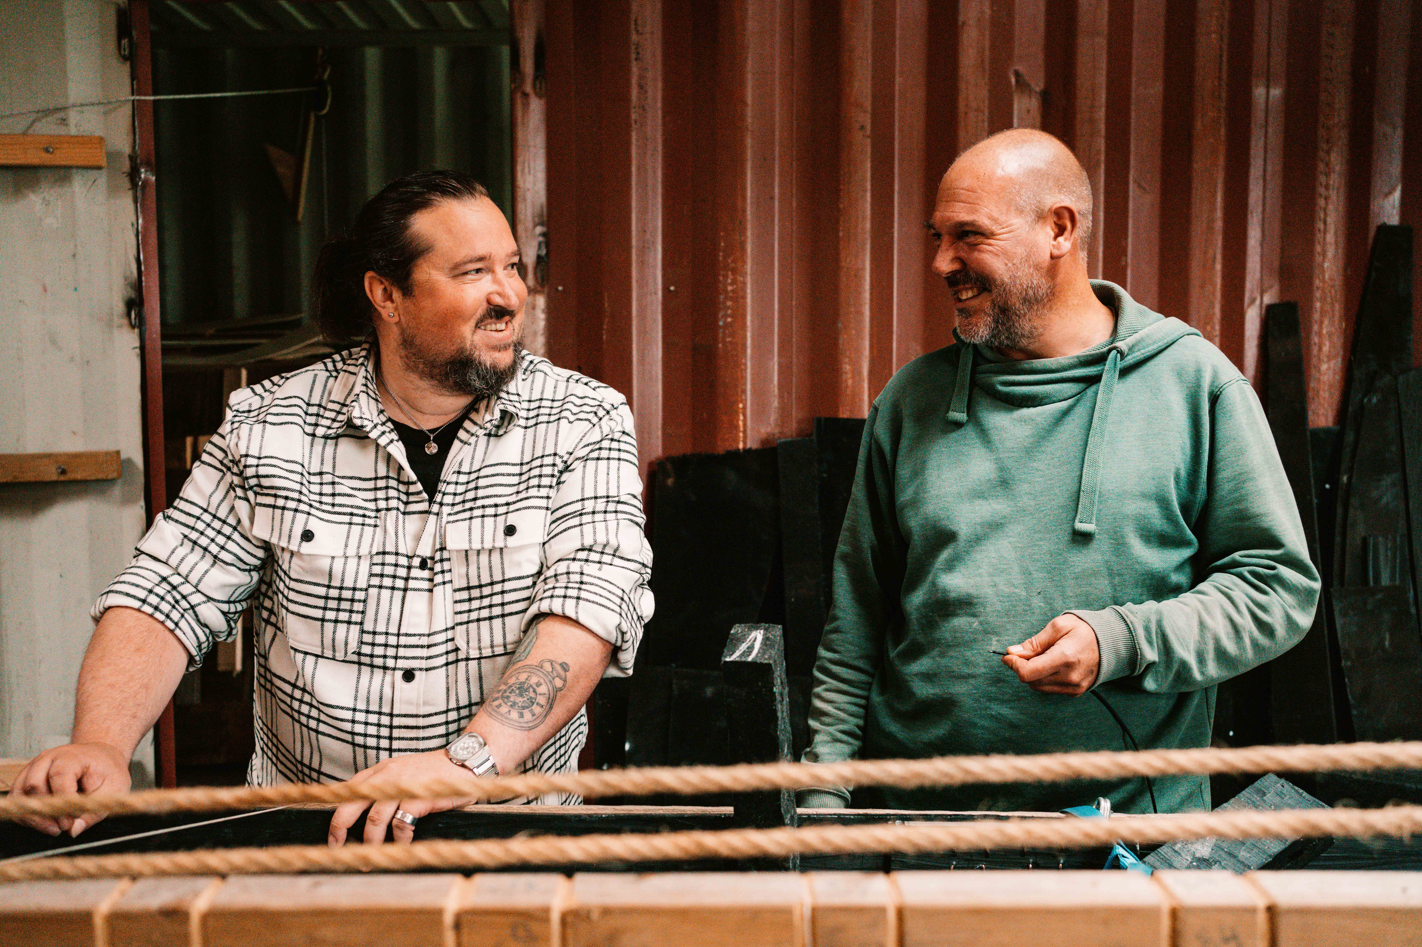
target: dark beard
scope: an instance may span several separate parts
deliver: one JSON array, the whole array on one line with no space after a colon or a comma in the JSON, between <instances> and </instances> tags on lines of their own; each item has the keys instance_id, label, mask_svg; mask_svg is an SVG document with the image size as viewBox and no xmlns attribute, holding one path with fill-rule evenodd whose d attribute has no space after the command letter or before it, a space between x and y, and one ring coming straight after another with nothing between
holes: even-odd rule
<instances>
[{"instance_id":1,"label":"dark beard","mask_svg":"<svg viewBox=\"0 0 1422 947\"><path fill-rule=\"evenodd\" d=\"M979 275L962 272L951 274L947 281L951 291L970 286L993 293L991 302L980 324L972 325L965 320L961 309L958 335L965 342L1000 349L1022 350L1034 343L1041 334L1039 316L1052 291L1051 283L1041 274L1032 270L1029 265L1020 264L1000 280L994 283Z\"/></svg>"},{"instance_id":2,"label":"dark beard","mask_svg":"<svg viewBox=\"0 0 1422 947\"><path fill-rule=\"evenodd\" d=\"M517 374L525 350L517 336L513 344L513 358L504 368L487 363L477 352L465 350L450 354L430 351L416 343L410 336L402 334L398 340L402 358L407 366L426 380L450 392L467 395L478 402L498 394ZM491 306L481 319L480 323L510 320L514 317L514 311Z\"/></svg>"}]
</instances>

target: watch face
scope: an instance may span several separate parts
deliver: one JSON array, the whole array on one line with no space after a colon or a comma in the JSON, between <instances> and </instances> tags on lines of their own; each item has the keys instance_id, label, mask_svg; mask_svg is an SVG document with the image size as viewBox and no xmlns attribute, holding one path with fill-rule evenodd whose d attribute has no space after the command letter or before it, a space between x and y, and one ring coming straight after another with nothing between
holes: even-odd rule
<instances>
[{"instance_id":1,"label":"watch face","mask_svg":"<svg viewBox=\"0 0 1422 947\"><path fill-rule=\"evenodd\" d=\"M485 749L486 744L478 734L466 733L455 740L447 748L447 754L454 760L462 763L472 758Z\"/></svg>"}]
</instances>

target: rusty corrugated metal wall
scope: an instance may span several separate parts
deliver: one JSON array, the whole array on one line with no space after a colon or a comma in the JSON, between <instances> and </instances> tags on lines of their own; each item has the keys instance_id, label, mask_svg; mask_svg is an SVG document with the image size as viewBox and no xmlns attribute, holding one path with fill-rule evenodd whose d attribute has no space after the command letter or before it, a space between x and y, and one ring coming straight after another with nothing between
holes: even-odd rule
<instances>
[{"instance_id":1,"label":"rusty corrugated metal wall","mask_svg":"<svg viewBox=\"0 0 1422 947\"><path fill-rule=\"evenodd\" d=\"M1093 272L1123 284L1138 300L1193 323L1258 382L1262 308L1271 301L1297 300L1303 316L1313 424L1336 420L1361 277L1374 224L1422 221L1422 17L1407 0L780 0L547 0L549 355L625 391L638 418L644 461L671 454L752 446L805 431L815 415L862 415L896 367L951 340L946 292L928 272L930 250L923 228L938 179L958 150L997 129L1033 124L1059 135L1078 152L1094 181L1098 221L1091 251Z\"/></svg>"}]
</instances>

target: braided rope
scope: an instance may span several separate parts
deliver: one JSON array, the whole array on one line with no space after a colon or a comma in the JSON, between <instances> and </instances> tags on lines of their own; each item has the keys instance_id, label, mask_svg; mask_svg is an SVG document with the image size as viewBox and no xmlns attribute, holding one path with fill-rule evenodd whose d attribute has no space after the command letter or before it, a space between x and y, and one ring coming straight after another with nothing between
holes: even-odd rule
<instances>
[{"instance_id":1,"label":"braided rope","mask_svg":"<svg viewBox=\"0 0 1422 947\"><path fill-rule=\"evenodd\" d=\"M25 815L133 814L254 808L306 803L336 804L356 800L381 801L456 797L487 801L560 792L596 798L658 794L688 795L844 786L887 786L907 788L977 784L1033 783L1191 774L1345 771L1422 769L1422 742L1383 743L1083 752L1022 756L1000 755L902 760L863 760L818 764L780 763L608 770L556 775L530 773L476 781L465 779L410 781L374 779L358 783L284 785L268 787L200 787L109 795L12 796L0 799L0 819L12 820Z\"/></svg>"},{"instance_id":2,"label":"braided rope","mask_svg":"<svg viewBox=\"0 0 1422 947\"><path fill-rule=\"evenodd\" d=\"M1422 806L1399 806L1375 810L1325 809L1199 813L1153 816L1117 816L1110 819L1026 819L997 822L837 826L639 834L529 837L500 840L414 842L410 845L302 846L40 859L0 866L0 883L26 880L318 872L397 871L413 869L470 869L726 858L784 858L793 854L916 853L1025 848L1076 848L1105 846L1117 841L1139 844L1203 838L1347 837L1408 836L1422 831Z\"/></svg>"}]
</instances>

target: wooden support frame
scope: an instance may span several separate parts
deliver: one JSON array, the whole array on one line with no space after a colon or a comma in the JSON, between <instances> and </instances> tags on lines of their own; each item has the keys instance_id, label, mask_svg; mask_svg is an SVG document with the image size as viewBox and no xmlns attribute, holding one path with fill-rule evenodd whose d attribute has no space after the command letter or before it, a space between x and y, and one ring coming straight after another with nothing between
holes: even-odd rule
<instances>
[{"instance_id":1,"label":"wooden support frame","mask_svg":"<svg viewBox=\"0 0 1422 947\"><path fill-rule=\"evenodd\" d=\"M120 451L112 450L48 453L0 454L0 484L117 480L120 476L121 464Z\"/></svg>"},{"instance_id":2,"label":"wooden support frame","mask_svg":"<svg viewBox=\"0 0 1422 947\"><path fill-rule=\"evenodd\" d=\"M68 167L102 169L106 167L105 143L103 136L67 135L0 134L0 165L20 167Z\"/></svg>"},{"instance_id":3,"label":"wooden support frame","mask_svg":"<svg viewBox=\"0 0 1422 947\"><path fill-rule=\"evenodd\" d=\"M259 942L270 947L315 943L428 945L561 944L567 947L613 943L634 947L682 943L741 943L784 947L838 947L851 944L914 947L986 947L1068 943L1081 947L1190 947L1204 943L1273 947L1395 947L1415 943L1422 923L1422 877L1409 872L1158 872L1151 876L1123 871L750 873L558 874L249 876L30 882L0 886L0 947L43 943L68 947L150 945L229 947Z\"/></svg>"},{"instance_id":4,"label":"wooden support frame","mask_svg":"<svg viewBox=\"0 0 1422 947\"><path fill-rule=\"evenodd\" d=\"M153 121L153 102L141 98L134 102L136 157L133 170L138 209L137 220L139 242L140 302L140 347L143 373L142 394L144 425L144 464L147 519L150 524L166 508L167 494L161 351L161 298L159 288L156 183L156 146ZM151 35L149 25L149 0L131 0L129 8L134 96L153 96L153 68ZM154 746L158 785L167 788L177 787L172 704L170 700L154 728Z\"/></svg>"}]
</instances>

